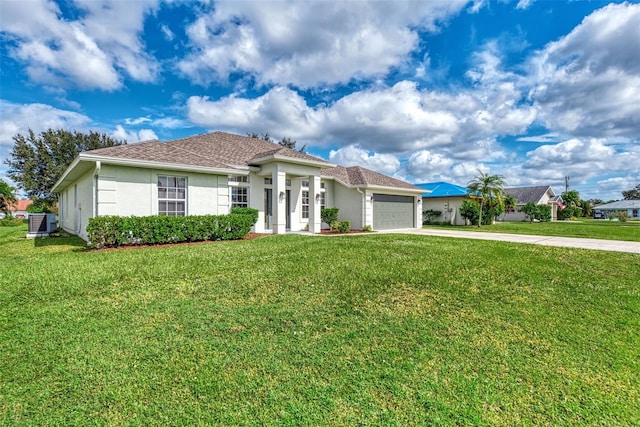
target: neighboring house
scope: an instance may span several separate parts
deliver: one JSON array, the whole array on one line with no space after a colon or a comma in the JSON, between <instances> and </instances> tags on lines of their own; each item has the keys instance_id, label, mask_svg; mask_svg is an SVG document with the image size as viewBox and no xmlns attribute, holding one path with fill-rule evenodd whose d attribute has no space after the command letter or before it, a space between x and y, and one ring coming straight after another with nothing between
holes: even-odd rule
<instances>
[{"instance_id":1,"label":"neighboring house","mask_svg":"<svg viewBox=\"0 0 640 427\"><path fill-rule=\"evenodd\" d=\"M12 205L10 209L11 215L16 218L27 219L29 214L26 209L33 203L32 200L17 200L17 202Z\"/></svg>"},{"instance_id":2,"label":"neighboring house","mask_svg":"<svg viewBox=\"0 0 640 427\"><path fill-rule=\"evenodd\" d=\"M86 228L89 218L106 215L132 216L227 214L233 206L258 208L259 216L253 232L271 232L277 234L308 229L315 234L321 230L320 210L324 207L339 207L339 220L350 220L354 229L370 226L375 230L421 227L421 189L402 181L359 167L344 168L315 157L260 139L220 132L215 132L166 142L151 141L99 149L80 153L51 190L59 196L59 223L61 228L87 239Z\"/></svg>"},{"instance_id":3,"label":"neighboring house","mask_svg":"<svg viewBox=\"0 0 640 427\"><path fill-rule=\"evenodd\" d=\"M419 187L428 191L422 194L422 207L423 211L429 210L440 211L441 215L433 219L436 222L445 222L454 225L465 225L466 221L459 213L462 204L467 198L468 188L445 182L433 182L429 183L415 184Z\"/></svg>"},{"instance_id":4,"label":"neighboring house","mask_svg":"<svg viewBox=\"0 0 640 427\"><path fill-rule=\"evenodd\" d=\"M523 206L530 202L537 204L546 204L551 205L552 221L557 220L557 210L563 208L561 197L556 195L550 186L535 186L533 187L519 187L505 188L504 192L509 195L513 196L516 200L516 205L515 209L510 209L506 211L502 218L503 221L523 221L528 220L527 215L519 211Z\"/></svg>"},{"instance_id":5,"label":"neighboring house","mask_svg":"<svg viewBox=\"0 0 640 427\"><path fill-rule=\"evenodd\" d=\"M600 205L594 207L594 216L597 218L606 218L610 217L614 214L622 211L627 213L627 217L632 218L640 218L640 200L623 200Z\"/></svg>"}]
</instances>

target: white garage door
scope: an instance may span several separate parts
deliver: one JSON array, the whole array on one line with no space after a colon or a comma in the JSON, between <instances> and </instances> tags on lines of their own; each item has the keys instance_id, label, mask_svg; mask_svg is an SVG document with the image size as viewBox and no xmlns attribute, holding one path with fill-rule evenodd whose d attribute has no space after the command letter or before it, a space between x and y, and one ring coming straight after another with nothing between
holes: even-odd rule
<instances>
[{"instance_id":1,"label":"white garage door","mask_svg":"<svg viewBox=\"0 0 640 427\"><path fill-rule=\"evenodd\" d=\"M373 228L376 230L414 228L414 217L415 213L414 202L414 197L410 196L404 196L384 194L374 194L373 217Z\"/></svg>"}]
</instances>

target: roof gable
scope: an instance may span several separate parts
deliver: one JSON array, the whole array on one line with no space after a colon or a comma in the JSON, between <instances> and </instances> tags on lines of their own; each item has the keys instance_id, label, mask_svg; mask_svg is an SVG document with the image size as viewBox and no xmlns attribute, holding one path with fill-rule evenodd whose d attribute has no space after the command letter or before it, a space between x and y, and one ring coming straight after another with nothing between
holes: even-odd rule
<instances>
[{"instance_id":1,"label":"roof gable","mask_svg":"<svg viewBox=\"0 0 640 427\"><path fill-rule=\"evenodd\" d=\"M556 196L550 186L534 186L532 187L518 187L504 188L504 192L509 195L515 198L518 204L525 204L531 202L538 204L546 193L550 191L550 197Z\"/></svg>"},{"instance_id":2,"label":"roof gable","mask_svg":"<svg viewBox=\"0 0 640 427\"><path fill-rule=\"evenodd\" d=\"M413 191L417 190L422 191L423 189L398 179L358 166L349 167L337 166L330 169L322 169L321 174L326 177L332 177L351 187L386 187L391 188L404 189Z\"/></svg>"}]
</instances>

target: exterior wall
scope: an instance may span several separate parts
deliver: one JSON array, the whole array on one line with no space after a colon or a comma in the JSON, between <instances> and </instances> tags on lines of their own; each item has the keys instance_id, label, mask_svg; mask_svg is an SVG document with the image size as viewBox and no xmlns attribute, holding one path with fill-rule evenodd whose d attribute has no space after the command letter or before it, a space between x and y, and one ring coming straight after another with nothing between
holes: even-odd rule
<instances>
[{"instance_id":1,"label":"exterior wall","mask_svg":"<svg viewBox=\"0 0 640 427\"><path fill-rule=\"evenodd\" d=\"M442 212L440 216L434 219L435 222L444 222L453 225L465 225L465 219L460 216L460 209L462 204L466 199L466 197L462 196L460 197L436 197L432 198L426 197L422 199L422 211L429 210L436 210ZM420 221L422 221L422 212L420 212Z\"/></svg>"},{"instance_id":2,"label":"exterior wall","mask_svg":"<svg viewBox=\"0 0 640 427\"><path fill-rule=\"evenodd\" d=\"M72 185L65 189L61 197L61 206L59 206L59 227L84 239L87 240L86 228L89 218L93 216L94 196L94 182L93 171L90 171L81 177Z\"/></svg>"},{"instance_id":3,"label":"exterior wall","mask_svg":"<svg viewBox=\"0 0 640 427\"><path fill-rule=\"evenodd\" d=\"M103 165L99 173L97 185L97 215L142 216L154 215L158 214L157 181L158 175L178 176L187 178L187 215L226 214L229 210L229 189L227 176L202 174L165 170L135 168L107 165Z\"/></svg>"},{"instance_id":4,"label":"exterior wall","mask_svg":"<svg viewBox=\"0 0 640 427\"><path fill-rule=\"evenodd\" d=\"M158 175L187 177L187 215L224 214L229 213L230 199L230 192L227 175L210 175L177 171L136 168L108 165L103 165L99 171L93 170L84 175L60 194L60 227L87 240L86 228L89 218L96 216L112 215L125 216L146 216L158 214L157 183Z\"/></svg>"},{"instance_id":5,"label":"exterior wall","mask_svg":"<svg viewBox=\"0 0 640 427\"><path fill-rule=\"evenodd\" d=\"M521 221L528 221L527 216L525 213L518 211L525 205L517 205L515 209L515 212L505 213L500 217L502 221L516 222Z\"/></svg>"},{"instance_id":6,"label":"exterior wall","mask_svg":"<svg viewBox=\"0 0 640 427\"><path fill-rule=\"evenodd\" d=\"M359 193L356 189L351 189L344 186L337 182L334 182L333 189L333 206L339 208L338 217L338 221L350 220L352 229L361 229L363 226L363 194ZM372 223L372 207L369 207L369 212L365 211L365 224L369 215L371 218L371 225ZM327 206L332 206L328 201L327 202ZM370 196L366 200L370 200Z\"/></svg>"}]
</instances>

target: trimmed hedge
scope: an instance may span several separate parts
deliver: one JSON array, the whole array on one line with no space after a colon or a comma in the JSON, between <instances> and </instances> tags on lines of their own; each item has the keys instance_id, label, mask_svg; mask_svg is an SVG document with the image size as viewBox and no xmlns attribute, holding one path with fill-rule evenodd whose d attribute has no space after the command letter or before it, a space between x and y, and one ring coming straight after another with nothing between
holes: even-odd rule
<instances>
[{"instance_id":1,"label":"trimmed hedge","mask_svg":"<svg viewBox=\"0 0 640 427\"><path fill-rule=\"evenodd\" d=\"M251 208L247 207L232 207L230 213L233 214L242 214L251 215L253 218L253 225L257 222L259 213L258 209Z\"/></svg>"},{"instance_id":2,"label":"trimmed hedge","mask_svg":"<svg viewBox=\"0 0 640 427\"><path fill-rule=\"evenodd\" d=\"M250 231L255 222L255 215L244 213L233 213L226 215L180 216L168 216L164 215L137 217L102 216L90 218L87 228L88 239L93 248L115 247L126 245L158 244L215 240L235 240L244 238Z\"/></svg>"}]
</instances>

